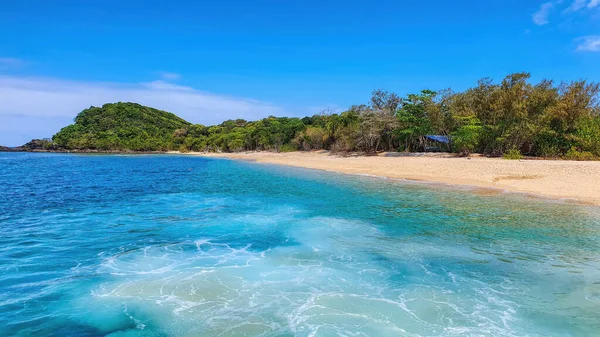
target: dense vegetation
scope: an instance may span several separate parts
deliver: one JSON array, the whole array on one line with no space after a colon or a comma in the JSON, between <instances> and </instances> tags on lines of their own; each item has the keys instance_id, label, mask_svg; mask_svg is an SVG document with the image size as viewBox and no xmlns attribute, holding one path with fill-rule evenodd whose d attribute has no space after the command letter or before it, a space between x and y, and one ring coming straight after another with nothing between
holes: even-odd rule
<instances>
[{"instance_id":1,"label":"dense vegetation","mask_svg":"<svg viewBox=\"0 0 600 337\"><path fill-rule=\"evenodd\" d=\"M23 152L44 151L54 150L54 146L53 142L49 139L33 139L27 143L17 147L12 147L0 146L0 152Z\"/></svg>"},{"instance_id":2,"label":"dense vegetation","mask_svg":"<svg viewBox=\"0 0 600 337\"><path fill-rule=\"evenodd\" d=\"M53 137L54 146L58 148L73 149L118 150L150 151L165 150L170 147L175 130L189 128L192 124L171 113L132 103L115 103L113 104L105 104L101 107L91 107L82 111L75 119L75 123L64 128Z\"/></svg>"},{"instance_id":3,"label":"dense vegetation","mask_svg":"<svg viewBox=\"0 0 600 337\"><path fill-rule=\"evenodd\" d=\"M520 158L521 154L545 157L564 157L574 159L592 159L600 156L600 108L598 98L600 85L582 80L556 84L548 79L532 85L528 72L508 75L498 84L487 78L479 81L476 86L463 92L454 92L450 89L437 92L427 90L404 97L380 90L374 91L368 104L356 105L341 113L326 112L310 117L301 118L270 117L257 121L229 120L215 126L193 125L169 113L131 103L106 104L102 108L92 107L81 112L76 118L74 124L64 128L53 137L54 147L63 149L136 150L223 151L266 150L283 151L325 149L336 151L363 151L369 153L380 151L423 151L426 145L425 135L433 134L450 136L452 151L464 154L479 152L494 156L504 155L510 158Z\"/></svg>"}]
</instances>

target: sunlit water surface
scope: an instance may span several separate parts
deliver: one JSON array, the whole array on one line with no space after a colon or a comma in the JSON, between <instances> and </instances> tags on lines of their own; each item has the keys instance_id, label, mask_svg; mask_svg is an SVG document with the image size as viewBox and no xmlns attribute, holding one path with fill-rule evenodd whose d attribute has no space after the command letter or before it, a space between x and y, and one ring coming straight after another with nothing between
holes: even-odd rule
<instances>
[{"instance_id":1,"label":"sunlit water surface","mask_svg":"<svg viewBox=\"0 0 600 337\"><path fill-rule=\"evenodd\" d=\"M469 190L316 171L187 156L125 156L30 154L0 154L0 327L2 336L375 336L590 336L600 334L600 213L594 208L511 194L481 195Z\"/></svg>"}]
</instances>

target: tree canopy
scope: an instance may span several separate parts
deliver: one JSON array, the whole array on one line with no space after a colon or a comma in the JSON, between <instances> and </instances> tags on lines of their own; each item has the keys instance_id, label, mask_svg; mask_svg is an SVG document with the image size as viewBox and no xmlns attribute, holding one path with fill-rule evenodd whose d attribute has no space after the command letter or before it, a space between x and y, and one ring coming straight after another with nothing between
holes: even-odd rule
<instances>
[{"instance_id":1,"label":"tree canopy","mask_svg":"<svg viewBox=\"0 0 600 337\"><path fill-rule=\"evenodd\" d=\"M53 142L56 147L70 149L119 150L152 151L168 150L174 130L191 127L190 123L171 113L133 103L119 103L107 103L100 107L91 107L80 112L76 117L73 124L62 129L53 136Z\"/></svg>"},{"instance_id":2,"label":"tree canopy","mask_svg":"<svg viewBox=\"0 0 600 337\"><path fill-rule=\"evenodd\" d=\"M431 134L445 135L451 139L452 150L461 153L479 152L496 157L507 153L546 157L564 157L576 159L600 158L600 129L599 84L583 80L558 83L548 80L530 83L530 73L515 73L507 76L499 82L486 78L479 80L475 86L462 92L424 90L404 97L382 90L374 90L370 101L365 104L355 105L340 113L329 111L303 118L276 117L272 116L256 121L228 120L218 125L208 126L190 123L171 113L132 103L114 103L83 110L75 119L75 123L64 128L53 137L53 148L72 150L78 149L152 151L178 150L183 151L213 151L232 152L248 150L262 150L283 151L323 149L335 151L363 151L371 154L380 151L423 151L426 145L425 136Z\"/></svg>"}]
</instances>

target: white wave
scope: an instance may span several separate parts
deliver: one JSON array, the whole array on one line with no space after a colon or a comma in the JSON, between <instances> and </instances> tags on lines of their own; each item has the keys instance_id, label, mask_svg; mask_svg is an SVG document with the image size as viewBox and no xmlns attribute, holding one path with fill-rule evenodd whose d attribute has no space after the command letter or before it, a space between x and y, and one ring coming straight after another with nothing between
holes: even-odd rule
<instances>
[{"instance_id":1,"label":"white wave","mask_svg":"<svg viewBox=\"0 0 600 337\"><path fill-rule=\"evenodd\" d=\"M502 288L494 289L488 284L473 283L454 273L419 273L414 277L407 275L409 282L394 282L393 278L402 276L400 271L390 267L376 257L414 263L413 271L427 269L421 260L426 252L442 255L445 248L419 247L401 240L391 240L373 225L363 222L322 217L292 222L286 232L296 245L281 246L255 251L251 245L232 246L215 238L203 238L165 246L152 246L107 258L99 271L111 273L114 279L94 291L94 299L101 301L121 302L129 308L152 312L166 331L181 331L182 327L205 336L276 336L288 334L296 336L413 336L442 334L449 336L486 334L491 335L519 336L513 325L519 326L516 313L517 305L503 297ZM473 253L448 246L445 252L458 257ZM467 292L455 292L458 283L475 288ZM136 316L139 325L148 323Z\"/></svg>"}]
</instances>

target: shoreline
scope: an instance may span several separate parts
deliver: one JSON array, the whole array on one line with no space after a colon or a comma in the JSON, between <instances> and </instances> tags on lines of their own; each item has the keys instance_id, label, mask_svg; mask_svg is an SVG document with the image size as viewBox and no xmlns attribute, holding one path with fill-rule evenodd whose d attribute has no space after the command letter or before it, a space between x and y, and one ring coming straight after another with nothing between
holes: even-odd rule
<instances>
[{"instance_id":1,"label":"shoreline","mask_svg":"<svg viewBox=\"0 0 600 337\"><path fill-rule=\"evenodd\" d=\"M382 153L375 156L340 156L324 151L278 153L264 152L226 153L203 153L191 152L182 154L215 158L222 158L322 170L346 174L361 175L464 187L474 187L473 193L488 194L496 194L504 191L525 194L531 196L589 205L600 206L600 162L591 161L537 160L508 160L500 158L471 157L467 158L455 157L444 154L422 154L400 155L396 153Z\"/></svg>"},{"instance_id":2,"label":"shoreline","mask_svg":"<svg viewBox=\"0 0 600 337\"><path fill-rule=\"evenodd\" d=\"M168 154L186 155L249 161L257 163L280 165L327 171L337 173L395 179L448 186L472 188L473 193L487 195L499 194L504 192L524 194L531 197L549 199L570 203L600 206L600 161L534 160L529 159L517 160L509 160L501 158L475 157L460 157L447 153L408 153L386 152L371 156L356 154L341 155L322 150L318 151L300 151L280 153L262 151L230 153L219 153L164 151L148 152L124 151L73 151L36 150L32 151L7 151L42 153L127 155Z\"/></svg>"}]
</instances>

